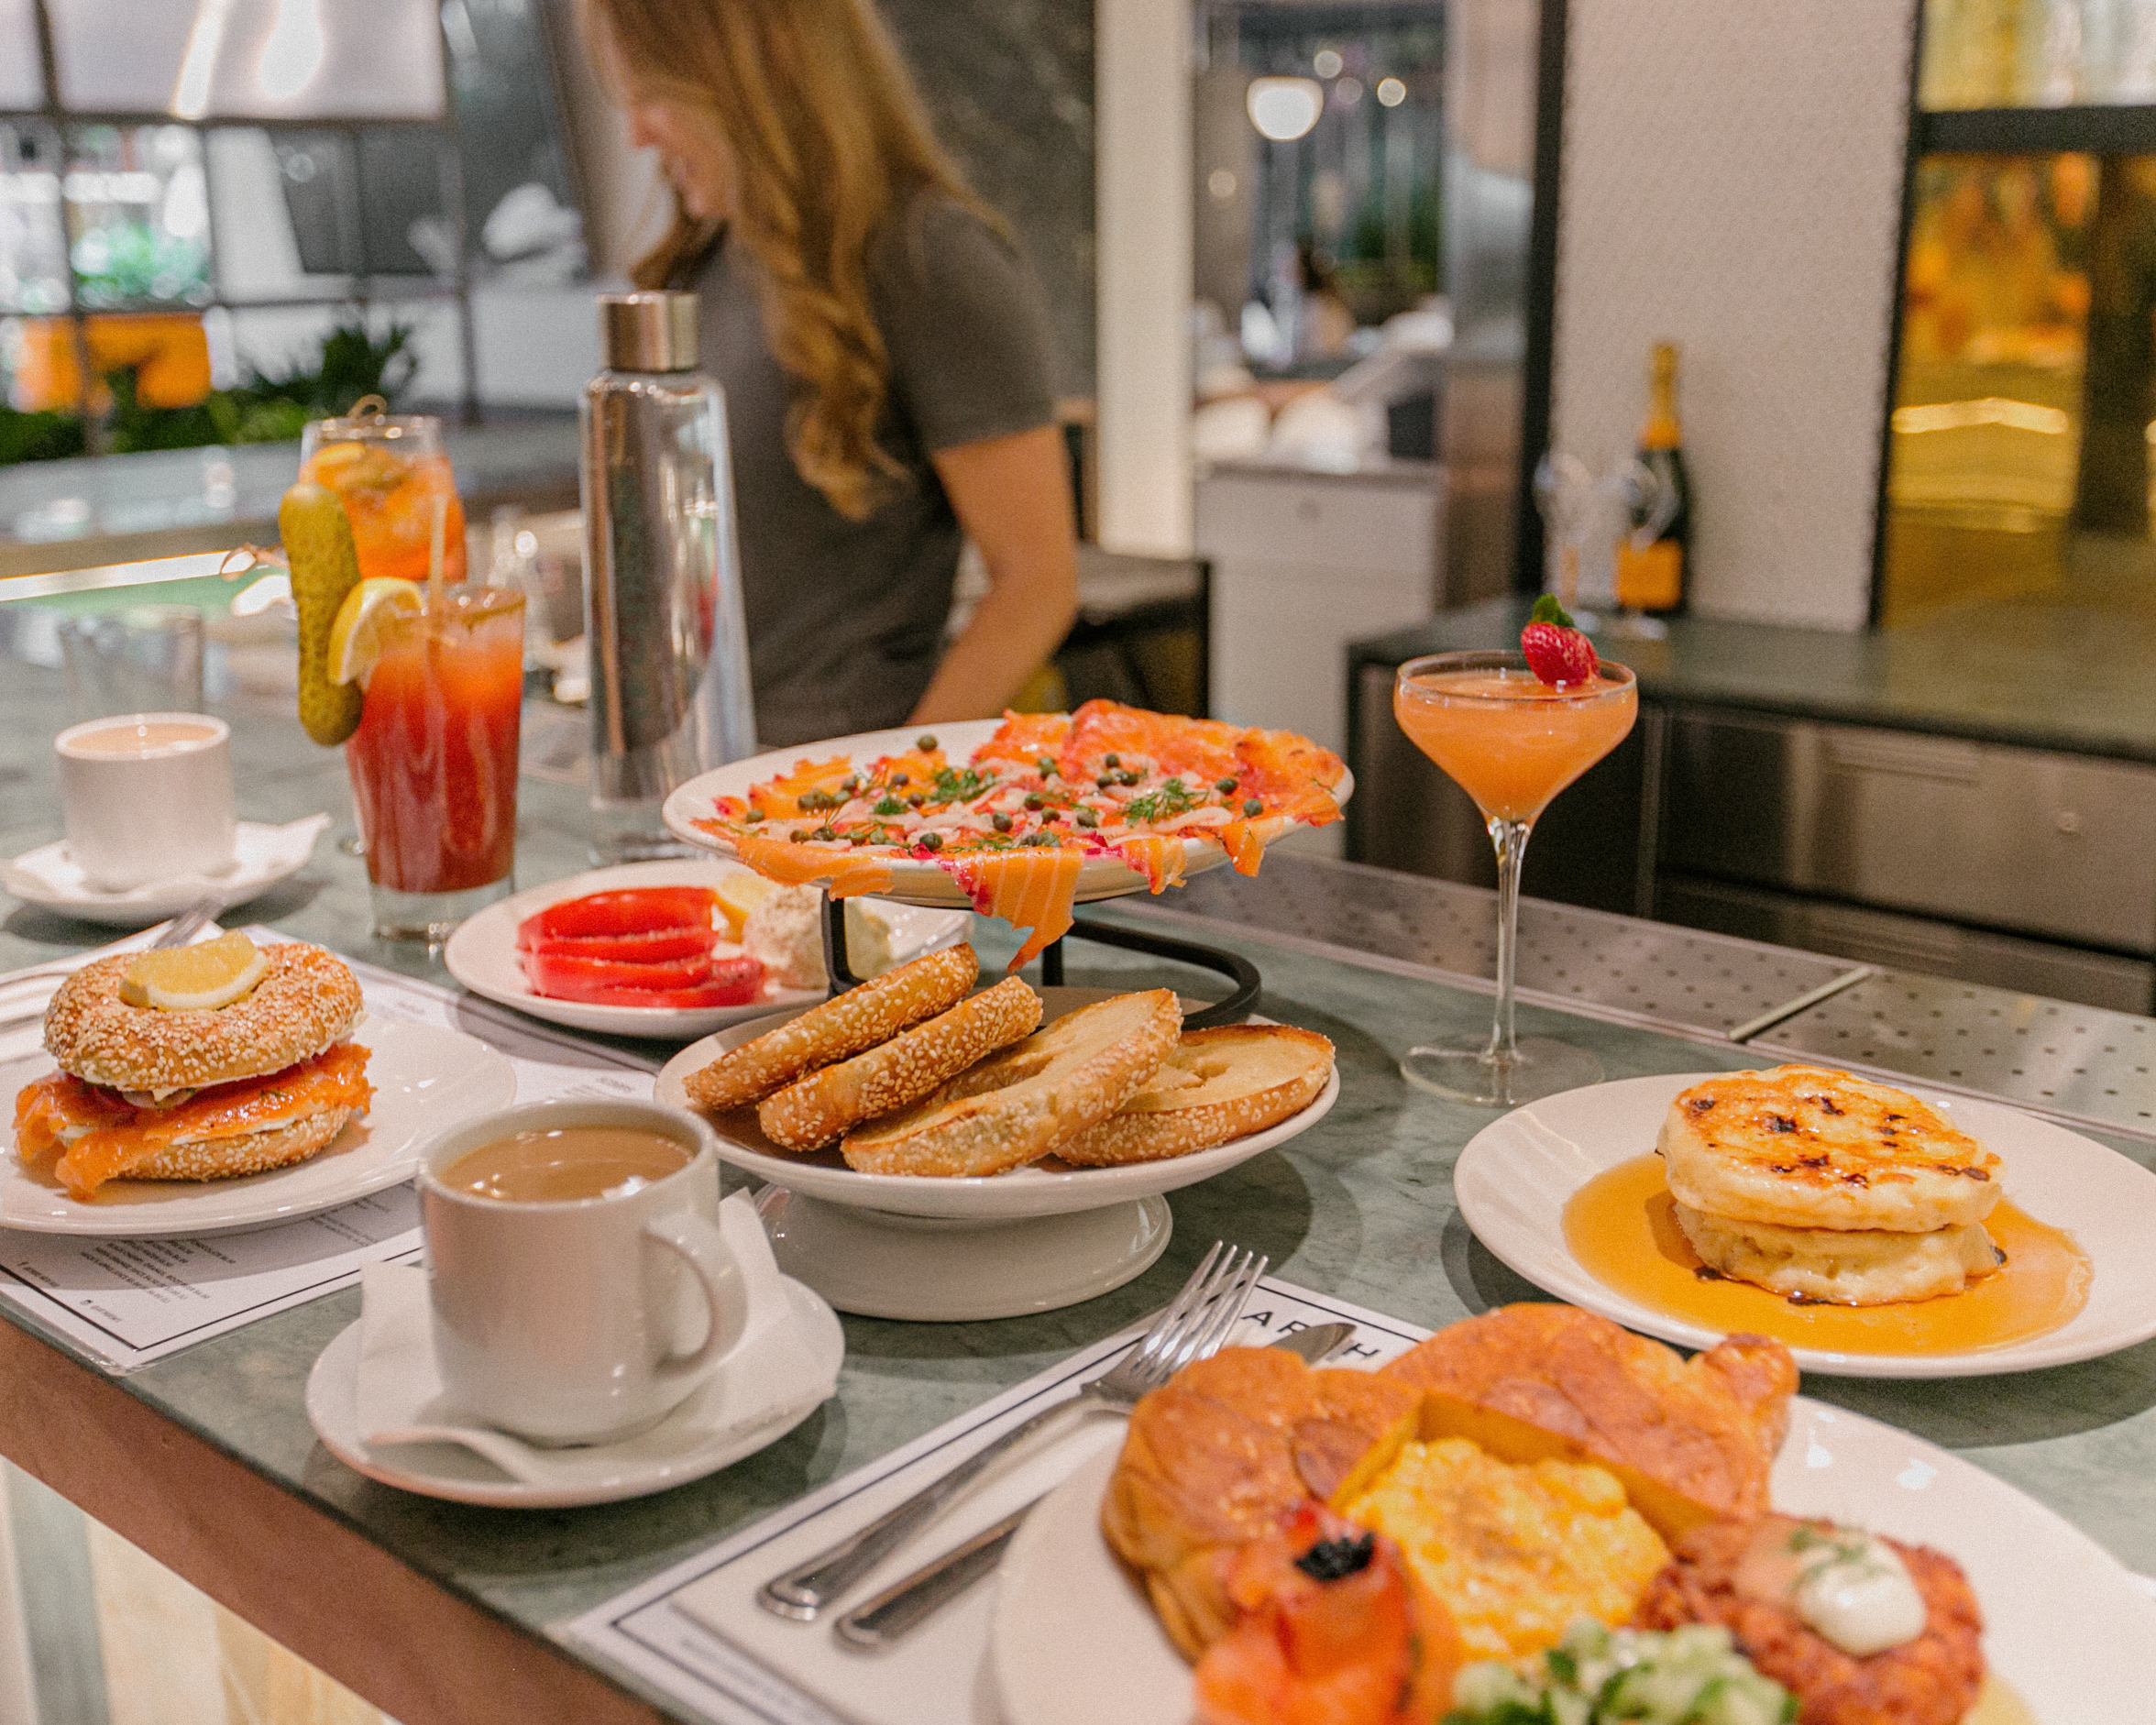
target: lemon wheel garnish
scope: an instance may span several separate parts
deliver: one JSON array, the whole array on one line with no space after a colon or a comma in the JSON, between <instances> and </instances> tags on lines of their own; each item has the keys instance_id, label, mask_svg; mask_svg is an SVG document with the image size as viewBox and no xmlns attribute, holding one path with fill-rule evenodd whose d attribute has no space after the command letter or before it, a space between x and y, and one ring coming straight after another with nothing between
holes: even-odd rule
<instances>
[{"instance_id":1,"label":"lemon wheel garnish","mask_svg":"<svg viewBox=\"0 0 2156 1725\"><path fill-rule=\"evenodd\" d=\"M328 672L332 682L340 685L358 684L363 687L380 657L388 629L394 620L416 614L423 609L423 595L416 582L394 577L372 577L363 580L346 596L333 622L328 643Z\"/></svg>"},{"instance_id":2,"label":"lemon wheel garnish","mask_svg":"<svg viewBox=\"0 0 2156 1725\"><path fill-rule=\"evenodd\" d=\"M720 878L715 889L720 908L729 923L732 937L738 939L748 914L778 889L775 883L744 869L737 873L730 871Z\"/></svg>"},{"instance_id":3,"label":"lemon wheel garnish","mask_svg":"<svg viewBox=\"0 0 2156 1725\"><path fill-rule=\"evenodd\" d=\"M126 1005L170 1010L218 1008L236 1001L250 991L267 970L267 959L243 932L233 931L196 946L149 951L136 959L123 974L119 996Z\"/></svg>"}]
</instances>

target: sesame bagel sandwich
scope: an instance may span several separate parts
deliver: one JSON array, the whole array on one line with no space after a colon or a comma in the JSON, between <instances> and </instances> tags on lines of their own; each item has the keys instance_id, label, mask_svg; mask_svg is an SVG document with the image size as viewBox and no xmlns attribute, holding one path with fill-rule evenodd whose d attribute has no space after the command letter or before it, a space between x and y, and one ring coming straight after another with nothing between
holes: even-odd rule
<instances>
[{"instance_id":1,"label":"sesame bagel sandwich","mask_svg":"<svg viewBox=\"0 0 2156 1725\"><path fill-rule=\"evenodd\" d=\"M324 949L293 941L258 950L241 933L229 933L200 946L98 960L71 975L54 994L44 1018L44 1046L61 1070L24 1088L16 1098L16 1153L28 1169L54 1177L79 1201L115 1179L204 1181L255 1173L302 1160L325 1148L372 1099L365 1073L369 1050L346 1039L361 1015L361 992L348 967Z\"/></svg>"}]
</instances>

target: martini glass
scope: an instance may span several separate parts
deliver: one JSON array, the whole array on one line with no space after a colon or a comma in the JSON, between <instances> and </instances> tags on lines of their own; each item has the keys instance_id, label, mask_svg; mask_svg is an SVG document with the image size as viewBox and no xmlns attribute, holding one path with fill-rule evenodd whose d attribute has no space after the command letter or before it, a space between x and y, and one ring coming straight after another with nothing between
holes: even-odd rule
<instances>
[{"instance_id":1,"label":"martini glass","mask_svg":"<svg viewBox=\"0 0 2156 1725\"><path fill-rule=\"evenodd\" d=\"M1394 714L1408 737L1477 802L1495 848L1499 875L1497 987L1493 1027L1488 1039L1462 1038L1412 1048L1400 1065L1409 1082L1447 1098L1487 1106L1512 1106L1600 1080L1600 1063L1588 1051L1550 1038L1514 1038L1514 976L1519 874L1533 824L1553 797L1616 746L1633 728L1638 698L1633 671L1603 662L1590 681L1553 687L1541 683L1519 652L1469 652L1419 657L1400 666L1395 686Z\"/></svg>"}]
</instances>

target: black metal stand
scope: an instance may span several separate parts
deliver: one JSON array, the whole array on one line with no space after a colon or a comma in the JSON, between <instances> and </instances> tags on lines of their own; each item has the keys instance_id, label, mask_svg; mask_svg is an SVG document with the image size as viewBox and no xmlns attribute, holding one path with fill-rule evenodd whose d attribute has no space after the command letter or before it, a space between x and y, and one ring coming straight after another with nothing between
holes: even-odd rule
<instances>
[{"instance_id":1,"label":"black metal stand","mask_svg":"<svg viewBox=\"0 0 2156 1725\"><path fill-rule=\"evenodd\" d=\"M1185 1016L1184 1027L1195 1029L1240 1023L1255 1008L1262 981L1255 966L1238 954L1193 941L1084 921L1075 921L1067 935L1046 947L1040 955L1042 985L1062 986L1064 981L1064 940L1078 938L1212 971L1229 978L1237 985L1226 998ZM859 983L848 962L843 901L826 895L824 900L823 950L830 994L834 996Z\"/></svg>"}]
</instances>

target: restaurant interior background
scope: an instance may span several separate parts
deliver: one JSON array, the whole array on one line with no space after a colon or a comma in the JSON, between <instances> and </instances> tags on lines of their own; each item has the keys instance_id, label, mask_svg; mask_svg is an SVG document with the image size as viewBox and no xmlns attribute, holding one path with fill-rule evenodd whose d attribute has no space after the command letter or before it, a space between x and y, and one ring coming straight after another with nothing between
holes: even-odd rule
<instances>
[{"instance_id":1,"label":"restaurant interior background","mask_svg":"<svg viewBox=\"0 0 2156 1725\"><path fill-rule=\"evenodd\" d=\"M1291 726L1348 753L1361 782L1347 855L1463 880L1490 877L1479 816L1374 714L1418 631L1497 627L1546 572L1535 467L1553 450L1606 474L1635 445L1651 344L1674 340L1695 507L1687 616L1611 649L1642 670L1644 723L1552 817L1528 863L1528 892L2141 1013L2156 1003L2156 2L2140 0L1881 0L1768 8L1660 0L884 0L945 137L1018 233L1050 295L1095 605L1062 687L1077 693L1102 656L1232 720ZM49 571L174 557L179 575L266 529L300 423L379 384L500 441L457 461L558 556L560 509L574 500L576 397L600 361L593 306L662 222L660 187L601 94L558 0L0 0L0 600L31 595ZM2117 723L2035 732L1986 716L2046 690L2078 691ZM10 1476L16 1539L80 1554L28 1479ZM1746 682L1766 663L1802 683L1825 665L1869 691L1853 706ZM100 1612L136 1606L123 1552L98 1549ZM1580 542L1580 591L1605 595L1616 525ZM244 1686L245 1632L226 1623L222 1684ZM471 511L478 555L499 552L487 510ZM374 1717L322 1690L318 1717Z\"/></svg>"}]
</instances>

